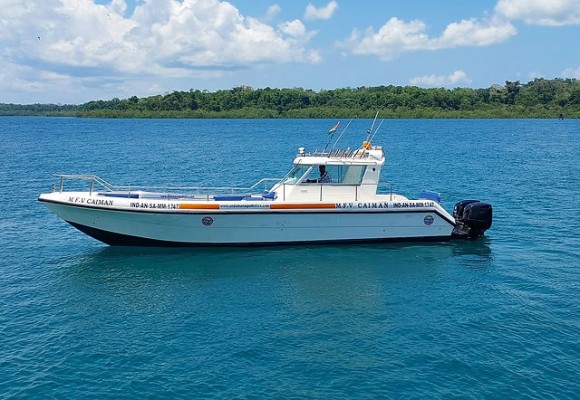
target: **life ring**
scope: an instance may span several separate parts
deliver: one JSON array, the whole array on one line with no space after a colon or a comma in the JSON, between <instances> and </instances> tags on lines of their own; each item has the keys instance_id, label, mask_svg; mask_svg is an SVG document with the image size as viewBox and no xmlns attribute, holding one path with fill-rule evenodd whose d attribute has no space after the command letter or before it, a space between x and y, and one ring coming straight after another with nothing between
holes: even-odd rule
<instances>
[{"instance_id":1,"label":"life ring","mask_svg":"<svg viewBox=\"0 0 580 400\"><path fill-rule=\"evenodd\" d=\"M368 141L364 141L363 144L363 148L366 150L370 150L371 148L371 143Z\"/></svg>"}]
</instances>

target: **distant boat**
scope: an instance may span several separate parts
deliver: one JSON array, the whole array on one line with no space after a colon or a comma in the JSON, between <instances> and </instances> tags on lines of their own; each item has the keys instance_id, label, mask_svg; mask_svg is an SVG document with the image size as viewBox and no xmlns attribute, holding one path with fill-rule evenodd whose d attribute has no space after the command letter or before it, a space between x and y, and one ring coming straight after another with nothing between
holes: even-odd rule
<instances>
[{"instance_id":1,"label":"distant boat","mask_svg":"<svg viewBox=\"0 0 580 400\"><path fill-rule=\"evenodd\" d=\"M170 189L121 187L112 185L95 175L59 175L59 181L53 192L40 195L39 200L60 217L82 232L109 245L134 246L248 246L313 243L445 240L452 238L478 238L492 225L492 205L475 200L465 200L456 204L452 215L441 206L439 194L425 191L415 200L393 192L388 184L380 184L379 179L385 160L383 147L371 144L367 139L360 148L309 153L300 147L289 172L281 179L264 178L249 188L220 187L214 188L195 187ZM88 184L88 191L66 191L65 186L80 179Z\"/></svg>"}]
</instances>

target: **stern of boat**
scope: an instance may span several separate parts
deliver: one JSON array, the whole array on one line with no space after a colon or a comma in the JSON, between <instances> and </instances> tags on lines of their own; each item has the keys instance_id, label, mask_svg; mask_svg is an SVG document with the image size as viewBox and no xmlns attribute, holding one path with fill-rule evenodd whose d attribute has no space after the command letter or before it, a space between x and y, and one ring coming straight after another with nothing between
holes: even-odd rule
<instances>
[{"instance_id":1,"label":"stern of boat","mask_svg":"<svg viewBox=\"0 0 580 400\"><path fill-rule=\"evenodd\" d=\"M482 237L484 232L492 226L493 212L491 204L486 203L478 200L463 200L454 205L453 216L456 223L452 233L452 238L470 239Z\"/></svg>"}]
</instances>

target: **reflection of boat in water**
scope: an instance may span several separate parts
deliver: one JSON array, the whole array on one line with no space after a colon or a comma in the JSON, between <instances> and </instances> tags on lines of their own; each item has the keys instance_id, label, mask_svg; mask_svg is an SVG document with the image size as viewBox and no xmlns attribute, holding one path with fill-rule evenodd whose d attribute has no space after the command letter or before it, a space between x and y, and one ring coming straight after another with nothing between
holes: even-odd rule
<instances>
[{"instance_id":1,"label":"reflection of boat in water","mask_svg":"<svg viewBox=\"0 0 580 400\"><path fill-rule=\"evenodd\" d=\"M480 240L472 241L460 241L452 243L453 255L456 256L473 256L480 257L484 259L489 259L493 257L489 238L484 237Z\"/></svg>"},{"instance_id":2,"label":"reflection of boat in water","mask_svg":"<svg viewBox=\"0 0 580 400\"><path fill-rule=\"evenodd\" d=\"M263 245L305 243L358 242L401 240L441 240L453 237L478 237L491 226L491 205L474 200L457 203L452 216L440 204L440 196L433 192L424 192L415 200L393 192L388 185L378 182L385 160L384 147L373 145L367 139L359 149L334 150L309 153L300 147L291 168L283 179L264 178L250 188L140 188L115 186L94 175L60 175L57 188L51 193L40 194L39 200L60 217L84 233L110 245L176 246L247 245ZM89 184L88 190L64 190L79 180Z\"/></svg>"}]
</instances>

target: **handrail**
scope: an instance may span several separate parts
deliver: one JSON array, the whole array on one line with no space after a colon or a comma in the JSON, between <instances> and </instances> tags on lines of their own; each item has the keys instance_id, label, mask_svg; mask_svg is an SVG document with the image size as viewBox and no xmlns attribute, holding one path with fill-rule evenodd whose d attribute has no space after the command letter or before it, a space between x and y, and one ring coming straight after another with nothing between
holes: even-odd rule
<instances>
[{"instance_id":1,"label":"handrail","mask_svg":"<svg viewBox=\"0 0 580 400\"><path fill-rule=\"evenodd\" d=\"M210 199L210 194L229 193L244 193L249 194L261 185L266 189L268 183L272 182L279 183L282 179L274 178L263 178L249 187L211 187L189 186L130 186L114 185L95 175L59 174L57 177L59 178L58 191L63 193L65 180L75 180L88 181L90 195L96 190L95 186L99 186L108 192L130 192L147 191L154 195L178 195L181 197L202 196L208 200ZM390 195L390 200L393 200L393 187L391 183L387 182L382 182L378 184L364 183L360 185L324 184L318 184L320 187L320 201L325 200L326 195L323 194L323 187L340 186L354 186L354 201L358 200L360 187L369 186L376 186L377 190L377 194L385 194ZM286 184L281 183L282 199L286 199ZM52 191L56 191L54 187Z\"/></svg>"},{"instance_id":2,"label":"handrail","mask_svg":"<svg viewBox=\"0 0 580 400\"><path fill-rule=\"evenodd\" d=\"M89 181L89 190L92 194L95 184L100 186L108 192L121 191L145 191L158 190L175 192L176 191L189 191L200 192L213 191L228 192L232 193L237 192L251 191L262 185L265 191L267 182L279 182L281 178L263 178L249 187L235 187L225 186L221 187L183 186L138 186L114 185L108 182L96 175L70 174L58 174L59 181L58 190L60 192L64 191L64 184L65 180L84 180Z\"/></svg>"},{"instance_id":3,"label":"handrail","mask_svg":"<svg viewBox=\"0 0 580 400\"><path fill-rule=\"evenodd\" d=\"M298 153L297 156L302 157L317 157L348 158L358 158L369 157L369 150L383 150L383 146L376 146L372 145L369 149L361 147L357 149L352 149L349 147L346 149L332 149L329 151L320 151L317 149L311 153Z\"/></svg>"},{"instance_id":4,"label":"handrail","mask_svg":"<svg viewBox=\"0 0 580 400\"><path fill-rule=\"evenodd\" d=\"M394 192L393 191L393 187L392 183L388 182L382 182L377 185L377 194L385 194L389 194L390 198L390 201L392 201ZM381 190L382 189L386 189L384 188L388 189L388 192L386 193L382 193Z\"/></svg>"}]
</instances>

